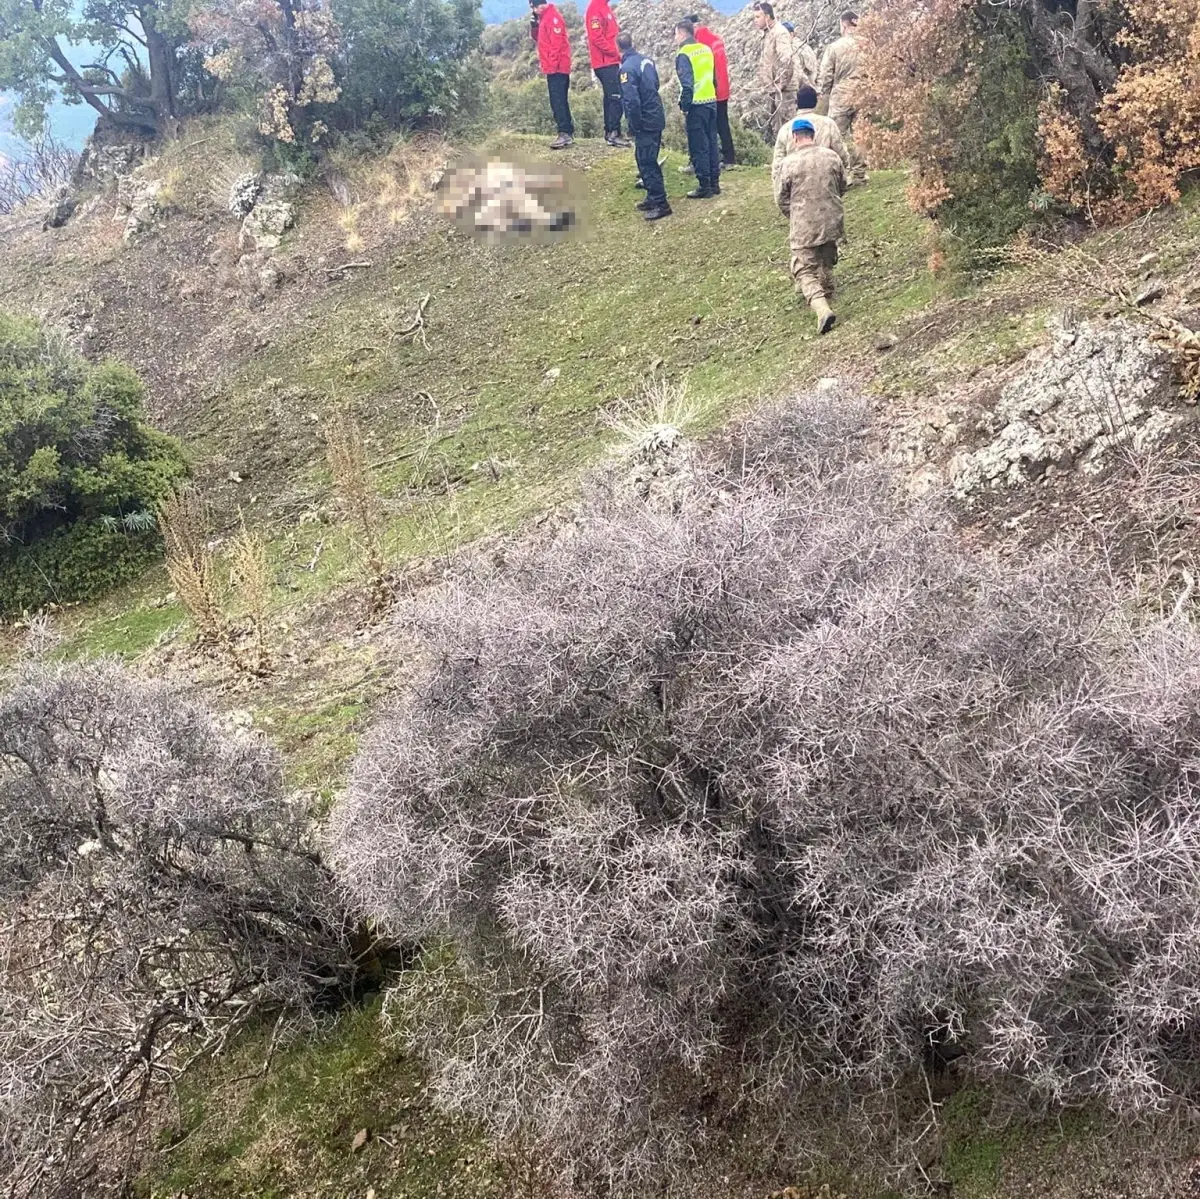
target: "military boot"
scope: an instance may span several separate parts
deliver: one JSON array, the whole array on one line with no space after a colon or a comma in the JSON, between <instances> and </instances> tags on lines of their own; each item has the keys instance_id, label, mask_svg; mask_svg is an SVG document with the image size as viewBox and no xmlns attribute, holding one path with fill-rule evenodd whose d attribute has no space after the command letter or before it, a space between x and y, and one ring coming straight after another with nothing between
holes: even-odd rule
<instances>
[{"instance_id":1,"label":"military boot","mask_svg":"<svg viewBox=\"0 0 1200 1199\"><path fill-rule=\"evenodd\" d=\"M834 327L836 316L825 297L820 295L811 301L811 307L816 315L819 334L825 334Z\"/></svg>"}]
</instances>

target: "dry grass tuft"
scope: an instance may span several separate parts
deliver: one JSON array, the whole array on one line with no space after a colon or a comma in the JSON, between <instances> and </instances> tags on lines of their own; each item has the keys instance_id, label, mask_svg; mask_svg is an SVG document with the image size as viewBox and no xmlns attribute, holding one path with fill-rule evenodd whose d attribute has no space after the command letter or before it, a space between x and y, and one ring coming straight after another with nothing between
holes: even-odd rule
<instances>
[{"instance_id":1,"label":"dry grass tuft","mask_svg":"<svg viewBox=\"0 0 1200 1199\"><path fill-rule=\"evenodd\" d=\"M207 542L208 508L195 488L185 487L174 492L163 501L158 510L158 521L165 548L168 575L182 603L196 625L201 643L215 647L229 647L229 635L214 556Z\"/></svg>"},{"instance_id":2,"label":"dry grass tuft","mask_svg":"<svg viewBox=\"0 0 1200 1199\"><path fill-rule=\"evenodd\" d=\"M231 582L242 601L250 626L250 643L237 654L242 669L255 676L264 676L271 671L271 661L266 632L270 590L270 580L264 545L259 537L248 530L243 519L243 527L232 548Z\"/></svg>"},{"instance_id":3,"label":"dry grass tuft","mask_svg":"<svg viewBox=\"0 0 1200 1199\"><path fill-rule=\"evenodd\" d=\"M339 409L326 421L327 456L338 501L347 520L354 526L369 581L371 611L376 614L386 609L392 595L382 547L382 505L368 461L360 429L352 415Z\"/></svg>"}]
</instances>

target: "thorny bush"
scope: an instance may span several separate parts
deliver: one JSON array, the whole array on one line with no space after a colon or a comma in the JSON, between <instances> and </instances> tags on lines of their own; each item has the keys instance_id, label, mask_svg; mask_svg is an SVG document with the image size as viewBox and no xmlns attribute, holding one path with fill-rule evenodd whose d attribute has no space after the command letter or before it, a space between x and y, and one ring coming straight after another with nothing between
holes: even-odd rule
<instances>
[{"instance_id":1,"label":"thorny bush","mask_svg":"<svg viewBox=\"0 0 1200 1199\"><path fill-rule=\"evenodd\" d=\"M332 826L334 862L354 904L392 929L442 945L443 970L418 973L395 990L394 1003L415 1006L401 1024L428 1056L442 1103L484 1115L496 1131L552 1150L574 1192L656 1194L748 1110L789 1122L787 1143L801 1145L805 1105L818 1093L862 1094L908 1078L923 1066L1011 1078L1036 1102L1097 1098L1136 1112L1194 1084L1200 1003L1200 642L1184 618L1133 628L1105 574L1063 551L1005 565L966 550L936 502L901 502L881 469L853 459L859 410L847 402L793 406L752 423L724 451L697 462L689 491L671 511L599 483L573 535L467 565L438 592L413 599L407 615L429 646L423 677L367 738Z\"/></svg>"},{"instance_id":2,"label":"thorny bush","mask_svg":"<svg viewBox=\"0 0 1200 1199\"><path fill-rule=\"evenodd\" d=\"M0 1168L7 1195L96 1193L99 1175L118 1168L126 1155L94 1140L103 1127L136 1136L139 1105L160 1084L246 1022L268 1014L302 1013L317 999L350 987L353 971L346 930L325 870L308 844L306 814L283 794L279 758L260 738L226 730L211 713L177 687L138 680L111 663L66 670L31 668L0 701L0 913L3 919L0 971Z\"/></svg>"}]
</instances>

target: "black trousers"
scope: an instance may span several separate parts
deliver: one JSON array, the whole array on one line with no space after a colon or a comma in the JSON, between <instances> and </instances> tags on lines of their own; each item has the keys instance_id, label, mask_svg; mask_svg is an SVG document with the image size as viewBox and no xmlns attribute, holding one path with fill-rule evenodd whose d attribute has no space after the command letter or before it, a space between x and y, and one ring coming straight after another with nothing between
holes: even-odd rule
<instances>
[{"instance_id":1,"label":"black trousers","mask_svg":"<svg viewBox=\"0 0 1200 1199\"><path fill-rule=\"evenodd\" d=\"M642 181L646 188L646 200L651 206L658 207L666 206L667 202L663 172L658 162L661 146L662 132L640 133L635 135L635 160Z\"/></svg>"},{"instance_id":2,"label":"black trousers","mask_svg":"<svg viewBox=\"0 0 1200 1199\"><path fill-rule=\"evenodd\" d=\"M568 96L570 81L570 75L564 72L546 75L550 104L558 132L573 137L574 127L571 115Z\"/></svg>"},{"instance_id":3,"label":"black trousers","mask_svg":"<svg viewBox=\"0 0 1200 1199\"><path fill-rule=\"evenodd\" d=\"M603 107L604 131L606 135L620 133L623 110L619 64L592 68L603 90Z\"/></svg>"},{"instance_id":4,"label":"black trousers","mask_svg":"<svg viewBox=\"0 0 1200 1199\"><path fill-rule=\"evenodd\" d=\"M705 190L715 189L719 184L719 158L715 103L694 103L687 112L685 121L689 154L700 189Z\"/></svg>"},{"instance_id":5,"label":"black trousers","mask_svg":"<svg viewBox=\"0 0 1200 1199\"><path fill-rule=\"evenodd\" d=\"M720 144L721 162L725 165L733 165L735 161L735 152L728 112L728 100L717 100L716 105L716 126Z\"/></svg>"}]
</instances>

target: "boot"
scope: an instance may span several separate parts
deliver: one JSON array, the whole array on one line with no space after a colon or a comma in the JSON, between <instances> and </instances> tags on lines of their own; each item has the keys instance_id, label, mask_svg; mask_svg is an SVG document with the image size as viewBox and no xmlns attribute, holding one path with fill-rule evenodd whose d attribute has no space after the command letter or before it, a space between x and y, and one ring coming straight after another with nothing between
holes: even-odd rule
<instances>
[{"instance_id":1,"label":"boot","mask_svg":"<svg viewBox=\"0 0 1200 1199\"><path fill-rule=\"evenodd\" d=\"M605 138L606 144L614 148L628 148L633 144L621 136L618 132L606 134Z\"/></svg>"},{"instance_id":2,"label":"boot","mask_svg":"<svg viewBox=\"0 0 1200 1199\"><path fill-rule=\"evenodd\" d=\"M691 163L687 163L678 168L680 174L691 175L695 175L695 170Z\"/></svg>"},{"instance_id":3,"label":"boot","mask_svg":"<svg viewBox=\"0 0 1200 1199\"><path fill-rule=\"evenodd\" d=\"M661 206L649 209L645 214L644 220L648 221L656 221L672 214L672 210L668 203Z\"/></svg>"},{"instance_id":4,"label":"boot","mask_svg":"<svg viewBox=\"0 0 1200 1199\"><path fill-rule=\"evenodd\" d=\"M836 315L831 308L828 302L824 296L818 296L811 301L811 306L817 318L818 334L823 335L832 329L836 321Z\"/></svg>"},{"instance_id":5,"label":"boot","mask_svg":"<svg viewBox=\"0 0 1200 1199\"><path fill-rule=\"evenodd\" d=\"M646 186L643 180L639 176L634 183L634 188L637 190L646 190Z\"/></svg>"},{"instance_id":6,"label":"boot","mask_svg":"<svg viewBox=\"0 0 1200 1199\"><path fill-rule=\"evenodd\" d=\"M649 198L645 198L635 204L635 210L643 212L650 211L660 206L656 203L652 202Z\"/></svg>"},{"instance_id":7,"label":"boot","mask_svg":"<svg viewBox=\"0 0 1200 1199\"><path fill-rule=\"evenodd\" d=\"M572 136L561 132L556 139L548 147L553 150L559 150L564 149L572 145L574 140Z\"/></svg>"},{"instance_id":8,"label":"boot","mask_svg":"<svg viewBox=\"0 0 1200 1199\"><path fill-rule=\"evenodd\" d=\"M694 200L711 198L717 193L710 188L702 186L686 193L686 198Z\"/></svg>"}]
</instances>

